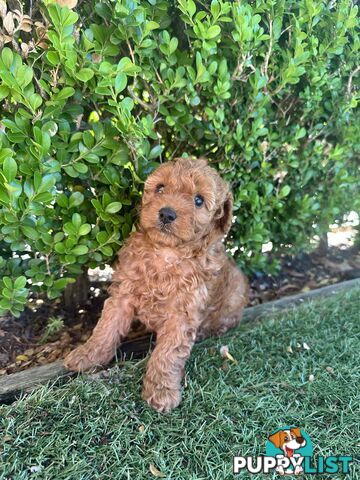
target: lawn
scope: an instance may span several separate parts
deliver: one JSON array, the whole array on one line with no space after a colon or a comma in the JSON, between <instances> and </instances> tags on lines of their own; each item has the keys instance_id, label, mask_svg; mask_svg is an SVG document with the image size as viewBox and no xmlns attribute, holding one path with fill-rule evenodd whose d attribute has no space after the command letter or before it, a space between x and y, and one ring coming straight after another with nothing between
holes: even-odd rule
<instances>
[{"instance_id":1,"label":"lawn","mask_svg":"<svg viewBox=\"0 0 360 480\"><path fill-rule=\"evenodd\" d=\"M265 477L244 472L238 475L232 475L233 455L252 456L264 454L267 437L275 428L290 424L303 428L313 440L315 455L355 455L359 449L360 387L359 353L360 313L360 289L354 290L308 304L282 315L242 326L219 339L210 339L196 346L188 363L182 405L171 414L164 416L149 409L140 398L141 381L146 361L126 363L125 367L115 367L108 378L82 376L61 386L44 387L11 405L0 407L1 425L0 478L49 480L120 479L150 480L160 474L154 468L163 473L165 478L177 480L227 479L236 478L256 479ZM358 467L353 464L351 475L308 476L308 478L360 478ZM220 350L221 345L228 345L230 352L238 363L222 358Z\"/></svg>"}]
</instances>

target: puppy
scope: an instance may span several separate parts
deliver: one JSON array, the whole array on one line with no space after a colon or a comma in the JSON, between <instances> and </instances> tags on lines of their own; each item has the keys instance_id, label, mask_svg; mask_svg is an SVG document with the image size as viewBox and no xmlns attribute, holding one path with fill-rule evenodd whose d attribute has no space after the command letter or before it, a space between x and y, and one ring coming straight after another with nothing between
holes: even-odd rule
<instances>
[{"instance_id":1,"label":"puppy","mask_svg":"<svg viewBox=\"0 0 360 480\"><path fill-rule=\"evenodd\" d=\"M135 316L151 330L156 332L156 346L149 360L143 386L143 398L158 412L168 412L180 404L181 398L181 382L186 361L196 340L203 339L210 335L219 335L238 324L248 297L248 284L246 278L226 255L223 240L232 223L232 196L228 186L204 159L195 160L180 158L160 166L146 181L142 202L140 221L137 231L132 233L119 253L118 261L109 290L110 296L105 302L101 317L89 340L69 354L65 360L65 366L71 370L84 371L96 365L106 365L113 357L120 342L128 333L132 321Z\"/></svg>"},{"instance_id":2,"label":"puppy","mask_svg":"<svg viewBox=\"0 0 360 480\"><path fill-rule=\"evenodd\" d=\"M294 451L306 445L306 440L302 437L301 432L299 428L292 428L289 430L281 430L270 436L269 439L275 446L277 448L281 449L284 453L284 455L277 455L277 458L289 457L295 457L300 458L300 454L294 454ZM296 466L294 472L290 469L284 471L284 467L278 467L277 471L282 475L288 473L297 475L303 472L303 468L300 466Z\"/></svg>"}]
</instances>

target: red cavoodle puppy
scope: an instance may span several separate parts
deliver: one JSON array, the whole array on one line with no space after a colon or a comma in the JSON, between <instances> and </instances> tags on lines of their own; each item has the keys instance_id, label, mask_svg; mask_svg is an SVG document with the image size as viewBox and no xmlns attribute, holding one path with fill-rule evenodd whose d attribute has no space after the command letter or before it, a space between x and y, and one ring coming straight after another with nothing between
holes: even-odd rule
<instances>
[{"instance_id":1,"label":"red cavoodle puppy","mask_svg":"<svg viewBox=\"0 0 360 480\"><path fill-rule=\"evenodd\" d=\"M110 297L106 300L101 317L89 340L69 354L65 360L65 365L72 370L83 371L95 365L106 365L113 357L121 341L128 333L132 320L136 317L157 335L156 346L149 360L144 380L143 397L155 410L167 412L179 405L181 398L181 382L186 362L195 341L211 335L219 335L238 324L248 297L248 284L246 278L226 255L222 239L230 229L232 218L232 196L228 186L204 159L195 160L181 158L162 165L146 181L142 203L139 227L129 238L119 253L119 259L109 291Z\"/></svg>"}]
</instances>

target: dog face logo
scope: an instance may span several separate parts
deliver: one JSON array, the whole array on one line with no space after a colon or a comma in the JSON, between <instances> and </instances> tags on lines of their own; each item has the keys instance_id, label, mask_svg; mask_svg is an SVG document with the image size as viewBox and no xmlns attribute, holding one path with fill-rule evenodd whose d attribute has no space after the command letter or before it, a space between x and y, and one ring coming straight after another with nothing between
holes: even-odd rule
<instances>
[{"instance_id":1,"label":"dog face logo","mask_svg":"<svg viewBox=\"0 0 360 480\"><path fill-rule=\"evenodd\" d=\"M292 428L289 430L281 430L271 435L269 439L275 446L283 451L285 456L290 457L294 456L294 451L306 445L306 441L302 436L299 428Z\"/></svg>"},{"instance_id":2,"label":"dog face logo","mask_svg":"<svg viewBox=\"0 0 360 480\"><path fill-rule=\"evenodd\" d=\"M299 428L290 426L279 429L269 436L266 450L266 454L275 457L278 461L278 466L276 470L280 475L289 474L293 474L298 475L303 473L303 456L312 456L312 444L310 439L307 434Z\"/></svg>"},{"instance_id":3,"label":"dog face logo","mask_svg":"<svg viewBox=\"0 0 360 480\"><path fill-rule=\"evenodd\" d=\"M193 160L186 158L180 158L162 165L149 176L145 184L140 217L140 228L148 234L152 241L170 246L177 246L190 242L195 243L200 240L202 244L208 239L208 244L224 236L228 231L231 225L232 215L232 196L226 183L218 174L215 169L211 168L204 159Z\"/></svg>"}]
</instances>

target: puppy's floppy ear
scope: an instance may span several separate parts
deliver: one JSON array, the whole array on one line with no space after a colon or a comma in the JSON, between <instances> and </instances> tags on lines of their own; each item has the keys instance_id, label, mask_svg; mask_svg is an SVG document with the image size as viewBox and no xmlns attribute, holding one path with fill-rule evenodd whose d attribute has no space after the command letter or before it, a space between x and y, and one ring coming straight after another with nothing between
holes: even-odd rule
<instances>
[{"instance_id":1,"label":"puppy's floppy ear","mask_svg":"<svg viewBox=\"0 0 360 480\"><path fill-rule=\"evenodd\" d=\"M283 432L282 431L278 431L267 438L275 445L276 448L280 448L283 442L282 435Z\"/></svg>"},{"instance_id":2,"label":"puppy's floppy ear","mask_svg":"<svg viewBox=\"0 0 360 480\"><path fill-rule=\"evenodd\" d=\"M228 191L225 198L222 203L222 204L218 209L215 215L215 225L218 230L224 235L230 230L232 220L233 198L231 193L232 192Z\"/></svg>"},{"instance_id":3,"label":"puppy's floppy ear","mask_svg":"<svg viewBox=\"0 0 360 480\"><path fill-rule=\"evenodd\" d=\"M290 430L295 436L296 437L302 437L302 435L300 429L301 428L291 428L291 430Z\"/></svg>"}]
</instances>

